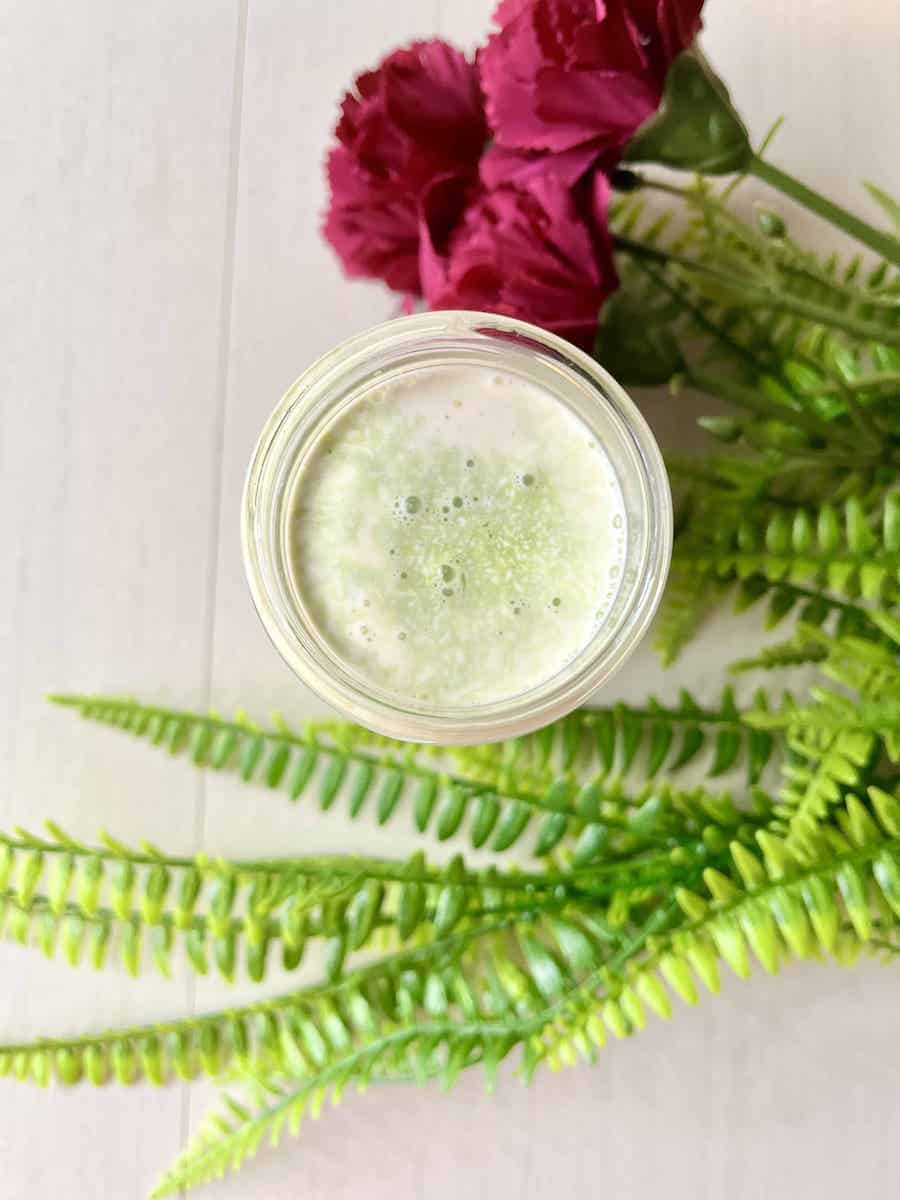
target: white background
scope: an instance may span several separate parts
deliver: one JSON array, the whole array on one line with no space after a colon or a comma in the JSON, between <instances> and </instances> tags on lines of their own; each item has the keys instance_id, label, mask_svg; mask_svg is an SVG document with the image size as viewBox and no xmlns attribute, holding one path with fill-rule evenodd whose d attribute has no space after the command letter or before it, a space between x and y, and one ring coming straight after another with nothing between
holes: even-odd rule
<instances>
[{"instance_id":1,"label":"white background","mask_svg":"<svg viewBox=\"0 0 900 1200\"><path fill-rule=\"evenodd\" d=\"M5 0L0 7L0 810L3 827L54 817L88 841L103 826L131 841L148 836L174 851L275 852L354 848L406 853L414 840L290 807L278 797L211 778L45 705L50 689L126 691L179 704L305 714L314 708L269 647L250 609L239 558L237 523L240 480L262 419L304 365L339 339L392 313L394 303L379 288L345 282L318 235L323 154L339 94L354 73L400 41L440 33L473 45L487 25L489 0L230 0ZM398 1089L351 1097L292 1141L206 1194L260 1200L547 1198L576 1194L677 1200L842 1199L896 1194L900 1072L900 977L874 962L849 972L816 964L739 985L604 1053L600 1065L542 1078L527 1092L511 1078L490 1098L474 1075L449 1095ZM900 24L893 0L769 0L764 4L709 0L705 43L758 138L782 111L789 119L773 150L774 159L849 205L864 206L860 176L900 192L896 127L900 98ZM43 1091L0 1081L0 1196L5 1200L142 1198L210 1101L208 1089ZM0 946L0 1040L75 1031L210 1008L227 993L219 984L74 970L16 946ZM673 695L681 682L710 698L719 690L719 663L745 649L756 620L721 622L666 676L643 650L613 686L610 696ZM648 407L661 436L687 424L663 398Z\"/></svg>"}]
</instances>

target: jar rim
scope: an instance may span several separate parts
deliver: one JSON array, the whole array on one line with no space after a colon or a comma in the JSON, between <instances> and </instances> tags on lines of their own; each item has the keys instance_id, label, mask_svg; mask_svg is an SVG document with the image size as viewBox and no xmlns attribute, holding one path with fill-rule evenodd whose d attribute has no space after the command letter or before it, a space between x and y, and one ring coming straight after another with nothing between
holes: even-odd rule
<instances>
[{"instance_id":1,"label":"jar rim","mask_svg":"<svg viewBox=\"0 0 900 1200\"><path fill-rule=\"evenodd\" d=\"M566 714L583 702L619 669L645 633L662 597L671 555L673 515L670 490L660 451L647 423L629 396L605 369L574 345L543 329L507 316L463 311L444 311L397 318L350 337L313 363L291 386L262 428L246 477L242 500L241 533L244 564L253 601L266 632L291 669L320 698L355 721L382 734L404 740L445 744L471 744L521 736ZM284 473L298 457L299 449L314 442L343 400L348 408L359 393L358 371L383 369L413 351L426 358L452 345L473 350L490 342L494 350L545 356L585 385L600 416L614 423L639 477L645 525L642 570L629 595L626 615L592 651L593 641L552 677L516 695L486 704L454 706L407 702L350 671L317 639L311 626L286 599L280 586L276 509L284 500Z\"/></svg>"}]
</instances>

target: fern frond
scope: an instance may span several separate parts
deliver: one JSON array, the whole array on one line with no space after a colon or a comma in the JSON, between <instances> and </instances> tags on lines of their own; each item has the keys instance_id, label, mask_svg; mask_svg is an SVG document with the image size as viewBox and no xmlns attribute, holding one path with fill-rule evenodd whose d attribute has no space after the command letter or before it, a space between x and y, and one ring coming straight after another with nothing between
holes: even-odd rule
<instances>
[{"instance_id":1,"label":"fern frond","mask_svg":"<svg viewBox=\"0 0 900 1200\"><path fill-rule=\"evenodd\" d=\"M779 218L777 231L755 229L737 215L701 181L689 189L675 189L657 180L644 180L643 194L635 194L612 210L612 226L619 251L623 284L640 310L656 323L663 323L672 336L692 341L697 355L746 366L749 360L759 370L772 369L774 356L786 357L810 335L826 329L842 345L869 342L889 349L900 344L897 275L880 266L863 281L858 278L858 262L838 273L835 262L822 262L788 238ZM684 206L682 221L670 222L665 237L659 237L657 213L644 203L647 188L677 196Z\"/></svg>"},{"instance_id":2,"label":"fern frond","mask_svg":"<svg viewBox=\"0 0 900 1200\"><path fill-rule=\"evenodd\" d=\"M811 584L845 597L895 604L900 601L900 493L890 493L874 512L867 512L857 498L847 499L841 512L828 502L815 511L799 508L760 519L750 514L733 526L711 527L710 535L686 540L676 548L676 559L681 569L733 580L763 579L770 584Z\"/></svg>"},{"instance_id":3,"label":"fern frond","mask_svg":"<svg viewBox=\"0 0 900 1200\"><path fill-rule=\"evenodd\" d=\"M664 598L654 625L654 645L664 666L672 666L686 645L692 640L703 620L715 606L716 594L720 581L715 571L684 570L678 561L674 561L670 573Z\"/></svg>"},{"instance_id":4,"label":"fern frond","mask_svg":"<svg viewBox=\"0 0 900 1200\"><path fill-rule=\"evenodd\" d=\"M894 762L900 757L900 667L896 646L858 637L832 637L816 627L801 625L796 634L797 645L815 648L822 673L854 692L854 696L821 687L811 688L809 703L798 705L789 696L779 710L750 713L747 722L761 728L782 730L794 757L783 765L784 783L776 816L788 822L795 835L826 817L829 806L838 803L847 789L858 787L865 772L874 767L883 751ZM874 612L875 623L891 643L898 632L896 618L888 614Z\"/></svg>"},{"instance_id":5,"label":"fern frond","mask_svg":"<svg viewBox=\"0 0 900 1200\"><path fill-rule=\"evenodd\" d=\"M168 975L173 955L180 948L194 969L204 974L211 964L228 979L232 978L242 945L250 978L262 979L271 943L282 940L286 960L298 960L308 938L335 936L334 913L349 904L378 866L364 862L332 871L328 860L296 859L226 862L201 855L194 858L169 857L150 845L135 850L106 835L103 846L86 846L51 824L49 836L38 836L20 829L13 835L0 833L0 927L25 945L33 934L48 957L61 948L70 964L76 965L86 950L95 969L103 965L113 945L118 944L123 964L130 973L137 974L142 955L148 953L157 969Z\"/></svg>"},{"instance_id":6,"label":"fern frond","mask_svg":"<svg viewBox=\"0 0 900 1200\"><path fill-rule=\"evenodd\" d=\"M881 740L888 758L893 762L900 761L900 694L875 701L855 701L842 694L823 688L812 688L810 694L813 703L787 707L783 710L761 712L750 718L759 728L785 730L789 739L805 738L807 747L813 740L828 744L840 732L859 733Z\"/></svg>"},{"instance_id":7,"label":"fern frond","mask_svg":"<svg viewBox=\"0 0 900 1200\"><path fill-rule=\"evenodd\" d=\"M729 670L736 674L744 673L754 670L784 670L800 666L819 664L823 661L827 653L822 647L803 638L792 637L783 642L763 647L757 655L737 660L729 666Z\"/></svg>"},{"instance_id":8,"label":"fern frond","mask_svg":"<svg viewBox=\"0 0 900 1200\"><path fill-rule=\"evenodd\" d=\"M48 957L61 950L71 966L86 957L95 968L103 966L115 946L127 971L136 975L143 957L168 976L174 954L181 951L194 971L205 974L211 967L231 981L242 958L251 980L263 979L273 948L280 947L284 967L295 969L312 939L326 939L329 961L337 969L347 955L376 941L382 949L432 930L445 934L466 911L494 914L580 896L584 890L603 895L603 885L571 874L467 870L458 855L445 867L430 866L419 851L405 863L351 856L239 861L171 858L152 848L137 852L110 838L102 848L84 846L55 827L53 837L0 834L0 930L23 945L34 940Z\"/></svg>"},{"instance_id":9,"label":"fern frond","mask_svg":"<svg viewBox=\"0 0 900 1200\"><path fill-rule=\"evenodd\" d=\"M623 1037L644 1027L647 1008L666 1018L671 1010L666 985L688 1005L698 1002L698 983L711 992L719 991L722 961L740 978L748 977L754 958L771 974L785 961L828 953L840 961L852 961L859 948L886 928L888 940L900 915L900 804L896 796L872 788L868 807L851 794L838 814L840 830L817 830L788 841L767 830L758 832L756 853L743 843L732 845L730 869L705 868L701 888L679 888L674 895L685 921L672 923L670 906L660 906L656 921L651 917L629 947L560 996L546 1022L529 1040L529 1061L563 1066L593 1053L592 1047L604 1045L608 1032Z\"/></svg>"},{"instance_id":10,"label":"fern frond","mask_svg":"<svg viewBox=\"0 0 900 1200\"><path fill-rule=\"evenodd\" d=\"M574 820L565 801L549 790L546 795L511 790L501 794L419 761L416 747L401 743L397 754L379 754L367 734L354 726L330 723L319 731L313 722L297 733L284 726L268 731L242 717L232 720L141 704L131 699L73 696L54 698L56 702L76 709L83 717L108 724L167 748L171 754L189 753L196 766L237 772L242 780L284 790L292 801L313 793L324 811L343 801L350 817L357 817L368 804L380 826L387 824L402 807L411 807L415 826L421 833L433 828L440 840L448 839L464 827L472 845L502 852L516 844L530 828L542 855L550 852L569 832Z\"/></svg>"},{"instance_id":11,"label":"fern frond","mask_svg":"<svg viewBox=\"0 0 900 1200\"><path fill-rule=\"evenodd\" d=\"M366 1041L422 1003L424 994L453 996L466 986L461 964L466 950L528 915L469 923L445 937L387 956L331 982L299 989L274 998L195 1017L70 1038L0 1045L0 1075L12 1073L19 1079L45 1084L53 1078L70 1085L84 1081L98 1086L112 1079L127 1085L143 1078L159 1085L174 1076L189 1080L203 1074L216 1077L235 1066L298 1075L315 1071L322 1046L338 1051L355 1039Z\"/></svg>"},{"instance_id":12,"label":"fern frond","mask_svg":"<svg viewBox=\"0 0 900 1200\"><path fill-rule=\"evenodd\" d=\"M600 959L583 925L559 925L554 946L546 930L517 931L522 966L504 958L496 966L503 978L500 1004L489 1017L476 1000L461 1023L440 1021L448 1009L445 989L428 1023L415 1019L328 1063L300 1083L276 1090L259 1112L231 1108L231 1115L208 1126L161 1182L157 1196L197 1185L240 1165L272 1129L277 1142L285 1111L295 1115L294 1133L313 1096L318 1107L332 1086L339 1093L350 1079L365 1085L378 1064L426 1077L438 1053L450 1074L490 1055L493 1067L517 1045L523 1044L523 1070L528 1078L542 1061L557 1068L594 1055L610 1034L622 1038L644 1027L648 1008L664 1018L670 1014L669 988L688 1003L697 1002L696 978L712 991L719 990L719 961L725 961L741 978L749 974L752 957L771 973L786 959L826 952L845 960L850 946L873 938L882 917L878 904L900 918L900 805L894 797L874 792L871 811L851 797L844 811L845 836L833 835L827 847L809 841L793 847L764 831L759 834L759 854L740 843L733 844L731 875L709 868L703 874L705 894L680 888L676 902L661 903L634 935L622 942L606 960Z\"/></svg>"},{"instance_id":13,"label":"fern frond","mask_svg":"<svg viewBox=\"0 0 900 1200\"><path fill-rule=\"evenodd\" d=\"M235 1171L256 1154L264 1139L272 1148L278 1145L285 1130L296 1136L305 1117L317 1118L326 1099L336 1104L350 1081L362 1092L380 1078L392 1078L399 1074L421 1080L437 1074L450 1080L460 1070L486 1058L496 1066L515 1043L501 1023L475 1020L459 1025L433 1020L389 1030L373 1042L348 1050L304 1081L273 1082L266 1080L251 1089L257 1103L251 1108L226 1093L222 1110L209 1116L195 1137L151 1192L152 1198L166 1197L222 1177L229 1170Z\"/></svg>"},{"instance_id":14,"label":"fern frond","mask_svg":"<svg viewBox=\"0 0 900 1200\"><path fill-rule=\"evenodd\" d=\"M682 689L676 704L664 704L652 696L642 708L619 703L607 708L580 709L538 732L510 741L475 747L453 747L450 752L462 773L503 790L510 778L536 778L545 785L567 774L591 778L616 771L622 777L637 766L643 778L651 779L663 771L671 774L696 763L705 750L713 749L705 764L706 776L717 777L740 763L746 764L748 784L757 783L776 746L773 739L756 737L736 704L732 689L725 688L717 705L701 705L689 691ZM759 694L756 703L766 703Z\"/></svg>"},{"instance_id":15,"label":"fern frond","mask_svg":"<svg viewBox=\"0 0 900 1200\"><path fill-rule=\"evenodd\" d=\"M77 1038L0 1046L0 1073L11 1070L21 1077L46 1083L52 1075L64 1082L104 1082L111 1074L126 1084L143 1075L157 1083L174 1074L189 1078L202 1071L214 1075L238 1063L262 1071L284 1070L297 1076L304 1052L292 1047L290 1031L300 1024L306 1041L343 1048L345 1028L357 1028L357 1038L378 1036L384 1025L423 1010L429 1015L470 1019L475 1012L499 1016L515 1027L542 1007L553 979L568 984L588 965L597 965L627 937L630 924L655 908L660 894L696 872L698 858L708 861L732 836L748 839L759 826L717 797L703 799L709 820L707 835L694 855L664 850L658 856L627 860L608 873L594 868L555 879L550 874L543 889L511 875L512 897L503 891L504 879L495 871L480 875L481 891L466 891L473 880L458 859L448 867L430 900L420 862L398 897L395 921L402 934L404 922L422 934L409 948L318 986L293 992L283 997L196 1018ZM422 923L423 910L432 914L427 930ZM552 970L556 954L565 965ZM339 960L348 946L340 940ZM655 820L653 809L643 819Z\"/></svg>"},{"instance_id":16,"label":"fern frond","mask_svg":"<svg viewBox=\"0 0 900 1200\"><path fill-rule=\"evenodd\" d=\"M502 788L472 777L471 763L462 771L441 770L416 760L416 748L402 743L398 758L393 755L394 744L371 746L368 734L352 725L332 722L320 727L310 722L300 734L283 727L267 731L243 718L229 723L218 717L142 705L135 701L85 697L60 698L56 701L74 707L84 716L144 737L176 754L190 751L195 765L235 770L245 782L257 781L286 790L291 800L317 793L320 807L327 810L343 799L354 818L368 802L380 826L388 823L403 805L411 807L414 824L421 833L431 829L441 841L464 831L473 847L502 852L519 842L531 830L534 854L544 857L567 844L578 866L603 859L609 847L615 856L641 848L641 838L627 815L620 819L603 801L626 808L621 790L600 780L581 781L571 774L536 779L523 769L503 772ZM621 845L610 846L610 831L618 826L626 836ZM650 845L661 840L648 829ZM670 829L662 835L667 842L674 836ZM645 805L646 792L636 802Z\"/></svg>"},{"instance_id":17,"label":"fern frond","mask_svg":"<svg viewBox=\"0 0 900 1200\"><path fill-rule=\"evenodd\" d=\"M726 443L742 442L752 454L669 464L685 485L669 597L659 620L661 657L671 662L694 633L713 600L717 584L741 584L741 602L769 595L769 623L774 624L800 602L790 588L810 583L823 595L815 606L844 632L870 632L849 598L895 604L900 597L897 481L900 477L900 275L881 264L864 278L858 257L842 267L834 257L821 261L791 240L780 217L762 213L757 227L744 220L703 180L691 188L628 177L637 190L615 207L612 226L617 235L623 286L603 312L597 352L626 383L652 370L654 383L669 381L674 392L685 385L729 403L733 414L700 419L710 433ZM661 225L647 198L655 191L678 199L680 216ZM881 508L882 528L874 528Z\"/></svg>"},{"instance_id":18,"label":"fern frond","mask_svg":"<svg viewBox=\"0 0 900 1200\"><path fill-rule=\"evenodd\" d=\"M776 817L789 823L792 836L803 836L827 816L829 808L839 803L848 789L857 788L871 760L876 738L869 731L856 729L802 729L798 727L789 736L789 743L797 758L783 766L784 783L779 792L780 803L776 809Z\"/></svg>"},{"instance_id":19,"label":"fern frond","mask_svg":"<svg viewBox=\"0 0 900 1200\"><path fill-rule=\"evenodd\" d=\"M900 653L894 640L888 646L868 638L853 636L826 638L820 632L818 639L828 652L822 666L823 673L833 680L856 692L865 699L873 701L890 700L900 694ZM887 632L896 618L880 612L872 615L879 627ZM816 635L808 633L811 638Z\"/></svg>"}]
</instances>

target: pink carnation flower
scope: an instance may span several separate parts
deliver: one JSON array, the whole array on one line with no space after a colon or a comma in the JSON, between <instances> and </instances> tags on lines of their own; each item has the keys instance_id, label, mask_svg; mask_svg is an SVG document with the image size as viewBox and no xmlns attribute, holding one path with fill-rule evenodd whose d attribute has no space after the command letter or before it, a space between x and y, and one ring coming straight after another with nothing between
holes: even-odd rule
<instances>
[{"instance_id":1,"label":"pink carnation flower","mask_svg":"<svg viewBox=\"0 0 900 1200\"><path fill-rule=\"evenodd\" d=\"M566 152L578 148L588 148L604 167L613 166L632 135L658 108L668 66L693 40L699 27L702 0L503 0L494 16L501 29L491 37L478 60L490 124L500 147L520 151Z\"/></svg>"},{"instance_id":2,"label":"pink carnation flower","mask_svg":"<svg viewBox=\"0 0 900 1200\"><path fill-rule=\"evenodd\" d=\"M477 71L462 53L443 41L419 42L391 54L373 71L362 74L355 80L354 90L345 96L336 132L337 142L329 154L327 166L330 200L323 230L350 276L380 278L395 290L419 294L419 235L421 202L433 183L448 178L465 181L474 179L487 135Z\"/></svg>"},{"instance_id":3,"label":"pink carnation flower","mask_svg":"<svg viewBox=\"0 0 900 1200\"><path fill-rule=\"evenodd\" d=\"M426 205L422 245L421 271L424 294L431 309L465 309L499 313L530 321L589 349L594 339L601 305L618 284L605 219L610 184L597 172L590 190L581 189L578 195L550 172L524 186L505 184L480 194L469 204L456 228L448 229L440 219L445 200L435 192L430 199L437 200L437 215Z\"/></svg>"}]
</instances>

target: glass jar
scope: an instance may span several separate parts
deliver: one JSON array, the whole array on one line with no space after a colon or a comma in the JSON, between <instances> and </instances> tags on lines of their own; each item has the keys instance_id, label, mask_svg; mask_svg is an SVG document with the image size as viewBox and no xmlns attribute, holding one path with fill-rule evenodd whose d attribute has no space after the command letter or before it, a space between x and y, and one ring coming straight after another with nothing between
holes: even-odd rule
<instances>
[{"instance_id":1,"label":"glass jar","mask_svg":"<svg viewBox=\"0 0 900 1200\"><path fill-rule=\"evenodd\" d=\"M639 411L616 381L589 356L555 335L512 318L468 312L439 312L401 318L369 330L336 347L308 369L288 391L262 430L246 479L242 511L242 545L248 582L262 623L280 654L303 682L340 713L373 730L399 739L442 744L473 744L521 735L550 723L586 701L628 658L645 632L662 596L670 559L673 505L659 448ZM496 702L471 706L435 706L384 691L338 656L312 618L289 570L290 500L296 479L321 439L362 395L419 369L452 365L488 368L520 377L544 389L569 408L605 450L621 488L626 517L625 551L618 594L593 639L552 677L519 694Z\"/></svg>"}]
</instances>

